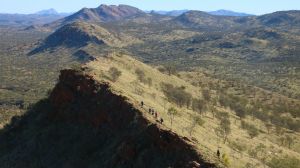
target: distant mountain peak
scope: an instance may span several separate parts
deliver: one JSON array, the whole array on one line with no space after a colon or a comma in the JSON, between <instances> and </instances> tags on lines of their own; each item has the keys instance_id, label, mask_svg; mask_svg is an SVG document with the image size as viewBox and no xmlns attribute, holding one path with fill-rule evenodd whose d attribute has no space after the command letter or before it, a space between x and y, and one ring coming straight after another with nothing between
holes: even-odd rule
<instances>
[{"instance_id":1,"label":"distant mountain peak","mask_svg":"<svg viewBox=\"0 0 300 168\"><path fill-rule=\"evenodd\" d=\"M115 21L127 18L133 16L145 13L141 10L137 8L131 6L125 5L107 5L103 4L96 8L83 8L79 11L57 22L52 24L55 28L58 25L63 25L74 22L78 21L93 22L104 22Z\"/></svg>"},{"instance_id":2,"label":"distant mountain peak","mask_svg":"<svg viewBox=\"0 0 300 168\"><path fill-rule=\"evenodd\" d=\"M135 7L130 6L126 5L108 5L102 4L97 8L95 9L98 15L103 17L104 18L115 20L118 20L122 18L138 14L144 13L143 11Z\"/></svg>"},{"instance_id":3,"label":"distant mountain peak","mask_svg":"<svg viewBox=\"0 0 300 168\"><path fill-rule=\"evenodd\" d=\"M210 14L214 15L229 16L253 16L252 14L242 13L229 10L221 9L220 10L208 12Z\"/></svg>"},{"instance_id":4,"label":"distant mountain peak","mask_svg":"<svg viewBox=\"0 0 300 168\"><path fill-rule=\"evenodd\" d=\"M40 15L58 15L59 14L55 9L51 8L51 9L42 10L35 13L35 14Z\"/></svg>"},{"instance_id":5,"label":"distant mountain peak","mask_svg":"<svg viewBox=\"0 0 300 168\"><path fill-rule=\"evenodd\" d=\"M253 16L252 14L242 13L237 12L229 10L221 9L216 11L206 12L207 13L213 15L230 16ZM152 10L151 13L162 14L160 15L174 16L178 16L188 12L192 11L194 10L180 10L164 11L158 11ZM202 11L198 11L196 12L200 12ZM149 14L149 11L148 12Z\"/></svg>"},{"instance_id":6,"label":"distant mountain peak","mask_svg":"<svg viewBox=\"0 0 300 168\"><path fill-rule=\"evenodd\" d=\"M186 9L184 10L179 10L165 11L159 11L151 10L153 11L148 11L148 13L152 13L157 14L171 16L178 16L184 13L190 11Z\"/></svg>"}]
</instances>

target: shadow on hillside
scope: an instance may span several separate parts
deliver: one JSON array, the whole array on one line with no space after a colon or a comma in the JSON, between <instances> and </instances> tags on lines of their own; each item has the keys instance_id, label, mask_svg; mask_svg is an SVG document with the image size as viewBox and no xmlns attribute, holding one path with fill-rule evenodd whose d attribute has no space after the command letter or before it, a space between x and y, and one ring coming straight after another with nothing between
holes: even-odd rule
<instances>
[{"instance_id":1,"label":"shadow on hillside","mask_svg":"<svg viewBox=\"0 0 300 168\"><path fill-rule=\"evenodd\" d=\"M14 117L10 124L6 125L0 132L0 163L2 168L18 168L29 167L34 168L47 167L51 168L60 167L70 167L74 168L78 167L126 167L192 167L194 162L201 163L201 167L216 167L212 164L204 162L192 148L184 143L178 136L167 131L160 130L156 125L151 124L145 127L141 127L132 123L128 123L128 126L121 129L111 129L111 127L104 125L97 127L87 124L61 120L61 121L49 118L49 114L56 110L52 106L49 99L45 99L40 101L21 117Z\"/></svg>"}]
</instances>

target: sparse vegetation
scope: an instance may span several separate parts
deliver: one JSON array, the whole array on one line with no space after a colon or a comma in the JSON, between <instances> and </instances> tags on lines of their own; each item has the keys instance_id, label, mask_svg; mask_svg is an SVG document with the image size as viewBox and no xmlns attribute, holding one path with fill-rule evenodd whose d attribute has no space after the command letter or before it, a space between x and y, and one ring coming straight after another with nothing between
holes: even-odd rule
<instances>
[{"instance_id":1,"label":"sparse vegetation","mask_svg":"<svg viewBox=\"0 0 300 168\"><path fill-rule=\"evenodd\" d=\"M231 126L230 128L231 123L229 119L229 117L228 113L225 112L221 112L217 114L217 117L220 121L220 123L218 127L217 127L215 131L218 136L222 138L224 143L226 143L228 141L228 137L231 132Z\"/></svg>"},{"instance_id":2,"label":"sparse vegetation","mask_svg":"<svg viewBox=\"0 0 300 168\"><path fill-rule=\"evenodd\" d=\"M176 68L175 64L169 63L165 65L164 66L165 70L167 71L168 75L174 75L176 72Z\"/></svg>"},{"instance_id":3,"label":"sparse vegetation","mask_svg":"<svg viewBox=\"0 0 300 168\"><path fill-rule=\"evenodd\" d=\"M222 161L225 166L228 167L230 166L230 162L228 157L227 154L223 153L225 154L222 154Z\"/></svg>"},{"instance_id":4,"label":"sparse vegetation","mask_svg":"<svg viewBox=\"0 0 300 168\"><path fill-rule=\"evenodd\" d=\"M171 129L172 127L175 116L179 115L178 114L178 110L173 107L172 107L170 108L169 108L167 113L170 119L171 125Z\"/></svg>"},{"instance_id":5,"label":"sparse vegetation","mask_svg":"<svg viewBox=\"0 0 300 168\"><path fill-rule=\"evenodd\" d=\"M192 121L189 127L188 128L189 135L192 136L192 132L193 133L196 126L203 126L205 122L202 118L201 120L201 117L197 115L193 115L192 117L191 115L191 119Z\"/></svg>"},{"instance_id":6,"label":"sparse vegetation","mask_svg":"<svg viewBox=\"0 0 300 168\"><path fill-rule=\"evenodd\" d=\"M241 124L241 128L247 130L248 133L251 139L252 138L257 137L259 134L259 130L253 125L249 124L242 120Z\"/></svg>"},{"instance_id":7,"label":"sparse vegetation","mask_svg":"<svg viewBox=\"0 0 300 168\"><path fill-rule=\"evenodd\" d=\"M274 157L271 159L272 160L268 162L268 166L270 166L272 168L299 168L300 166L300 160L296 158L292 157L284 157L282 158Z\"/></svg>"},{"instance_id":8,"label":"sparse vegetation","mask_svg":"<svg viewBox=\"0 0 300 168\"><path fill-rule=\"evenodd\" d=\"M189 25L173 24L173 21L183 21L190 18L184 17L180 20L162 16L153 15L146 20L141 16L132 23L129 19L113 22L89 25L89 23L76 24L82 32L90 36L93 29L98 39L80 48L88 55L85 60L102 60L93 66L87 63L91 68L83 71L98 78L106 76L121 90L120 94L126 96L131 100L144 101L158 112L160 117L166 119L163 125L182 136L188 136L182 129L187 127L188 134L201 144L199 148L209 154L216 152L212 147L221 146L223 151L230 159L230 164L222 156L219 160L229 167L263 167L267 165L272 168L283 167L292 168L299 167L300 96L299 77L299 27L296 22L291 22L287 19L282 19L282 24L275 26L262 24L261 20L254 16L250 19L241 20L238 18L234 21L229 17L216 24L217 19L205 18L209 21L204 25L200 22ZM17 28L0 26L0 66L0 127L9 122L13 115L22 115L26 109L30 109L39 100L46 97L58 79L59 70L68 67L83 70L79 59L74 54L80 49L75 47L71 49L65 46L54 47L29 57L27 53L38 46L40 39L44 39L50 33L34 29L27 31L21 27ZM297 19L299 15L292 12L286 11L277 13L260 17L261 19L280 18L285 15ZM147 66L134 59L128 58L125 53L131 53L151 66ZM156 67L165 74L152 70L152 66ZM240 20L247 22L248 26L241 26ZM105 45L93 45L93 43L101 43L102 38ZM14 118L12 123L18 123L18 118ZM37 134L36 139L44 138ZM224 144L219 143L218 139L223 140ZM71 132L76 135L80 130ZM120 50L120 55L114 50ZM100 38L103 32L105 36Z\"/></svg>"},{"instance_id":9,"label":"sparse vegetation","mask_svg":"<svg viewBox=\"0 0 300 168\"><path fill-rule=\"evenodd\" d=\"M192 109L197 112L201 114L202 115L204 111L208 110L207 109L207 102L203 101L205 100L193 98L192 101Z\"/></svg>"},{"instance_id":10,"label":"sparse vegetation","mask_svg":"<svg viewBox=\"0 0 300 168\"><path fill-rule=\"evenodd\" d=\"M147 79L146 79L144 71L143 71L140 69L136 69L135 74L136 72L137 78L138 80L143 83L147 83Z\"/></svg>"},{"instance_id":11,"label":"sparse vegetation","mask_svg":"<svg viewBox=\"0 0 300 168\"><path fill-rule=\"evenodd\" d=\"M111 67L108 72L110 76L110 78L112 82L116 82L121 75L123 73L117 69L118 68L112 67Z\"/></svg>"},{"instance_id":12,"label":"sparse vegetation","mask_svg":"<svg viewBox=\"0 0 300 168\"><path fill-rule=\"evenodd\" d=\"M175 87L171 84L161 83L162 90L164 94L167 98L170 101L175 103L180 107L184 106L185 104L188 108L190 106L191 102L191 98L192 98L191 94L185 91L183 87Z\"/></svg>"}]
</instances>

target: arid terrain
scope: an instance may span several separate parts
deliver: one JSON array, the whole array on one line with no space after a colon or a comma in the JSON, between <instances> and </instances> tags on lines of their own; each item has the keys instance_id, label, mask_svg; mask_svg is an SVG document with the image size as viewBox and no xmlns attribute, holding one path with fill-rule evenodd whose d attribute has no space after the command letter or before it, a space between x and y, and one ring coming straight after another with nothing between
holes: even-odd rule
<instances>
[{"instance_id":1,"label":"arid terrain","mask_svg":"<svg viewBox=\"0 0 300 168\"><path fill-rule=\"evenodd\" d=\"M96 8L85 8L73 14L57 15L0 15L0 42L0 164L4 167L176 167L183 167L282 168L299 168L300 160L300 11L283 11L257 16L228 11L208 12L196 11L146 12L134 7L124 5L114 6L102 5ZM222 152L218 158L216 151Z\"/></svg>"}]
</instances>

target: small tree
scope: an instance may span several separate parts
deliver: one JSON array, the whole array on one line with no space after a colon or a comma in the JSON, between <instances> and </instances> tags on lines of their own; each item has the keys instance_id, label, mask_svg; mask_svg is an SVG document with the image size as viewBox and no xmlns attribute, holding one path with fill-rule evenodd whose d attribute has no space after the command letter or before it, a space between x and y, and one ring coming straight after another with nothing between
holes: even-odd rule
<instances>
[{"instance_id":1,"label":"small tree","mask_svg":"<svg viewBox=\"0 0 300 168\"><path fill-rule=\"evenodd\" d=\"M168 109L167 115L169 115L171 124L171 129L172 127L173 121L176 115L178 115L178 111L173 107L172 107Z\"/></svg>"},{"instance_id":2,"label":"small tree","mask_svg":"<svg viewBox=\"0 0 300 168\"><path fill-rule=\"evenodd\" d=\"M285 137L281 136L279 139L280 143L280 146L283 146L285 143L285 139L286 141Z\"/></svg>"},{"instance_id":3,"label":"small tree","mask_svg":"<svg viewBox=\"0 0 300 168\"><path fill-rule=\"evenodd\" d=\"M199 117L201 116L195 116L197 115L193 116L192 117L192 121L190 127L188 127L188 131L191 137L192 136L192 132L193 133L196 126L198 125L199 126L203 126L205 122L204 120Z\"/></svg>"},{"instance_id":4,"label":"small tree","mask_svg":"<svg viewBox=\"0 0 300 168\"><path fill-rule=\"evenodd\" d=\"M193 111L194 111L198 112L202 115L205 110L207 110L207 106L204 100L198 99L193 98L192 103L192 107Z\"/></svg>"},{"instance_id":5,"label":"small tree","mask_svg":"<svg viewBox=\"0 0 300 168\"><path fill-rule=\"evenodd\" d=\"M270 122L266 122L265 125L266 128L268 133L269 134L272 127L272 124Z\"/></svg>"},{"instance_id":6,"label":"small tree","mask_svg":"<svg viewBox=\"0 0 300 168\"><path fill-rule=\"evenodd\" d=\"M286 135L285 140L286 138L286 142L289 148L291 148L291 146L292 146L294 142L294 138L288 135Z\"/></svg>"},{"instance_id":7,"label":"small tree","mask_svg":"<svg viewBox=\"0 0 300 168\"><path fill-rule=\"evenodd\" d=\"M152 85L152 78L148 77L147 79L147 83L150 88Z\"/></svg>"},{"instance_id":8,"label":"small tree","mask_svg":"<svg viewBox=\"0 0 300 168\"><path fill-rule=\"evenodd\" d=\"M204 99L204 100L208 101L212 100L211 99L210 91L208 89L204 89L203 91L202 89L202 95Z\"/></svg>"},{"instance_id":9,"label":"small tree","mask_svg":"<svg viewBox=\"0 0 300 168\"><path fill-rule=\"evenodd\" d=\"M140 69L136 69L135 73L136 73L138 80L143 83L146 83L148 81L145 79L145 75L144 71L143 71Z\"/></svg>"},{"instance_id":10,"label":"small tree","mask_svg":"<svg viewBox=\"0 0 300 168\"><path fill-rule=\"evenodd\" d=\"M284 131L280 126L276 125L275 130L277 135L280 135L284 133Z\"/></svg>"},{"instance_id":11,"label":"small tree","mask_svg":"<svg viewBox=\"0 0 300 168\"><path fill-rule=\"evenodd\" d=\"M176 68L175 64L170 63L168 64L167 64L164 66L166 70L167 71L169 76L176 73Z\"/></svg>"},{"instance_id":12,"label":"small tree","mask_svg":"<svg viewBox=\"0 0 300 168\"><path fill-rule=\"evenodd\" d=\"M169 101L173 102L180 107L182 107L184 105L189 106L191 102L191 94L185 91L184 87L175 87L171 84L161 83L162 87L162 90L164 94L168 100Z\"/></svg>"},{"instance_id":13,"label":"small tree","mask_svg":"<svg viewBox=\"0 0 300 168\"><path fill-rule=\"evenodd\" d=\"M259 135L259 130L253 125L249 124L242 120L241 124L241 128L246 130L249 135L251 139Z\"/></svg>"},{"instance_id":14,"label":"small tree","mask_svg":"<svg viewBox=\"0 0 300 168\"><path fill-rule=\"evenodd\" d=\"M209 108L213 116L214 119L217 111L217 110L215 106L211 105Z\"/></svg>"},{"instance_id":15,"label":"small tree","mask_svg":"<svg viewBox=\"0 0 300 168\"><path fill-rule=\"evenodd\" d=\"M134 88L134 93L138 95L143 95L144 91L139 82L140 81L135 80L131 82L130 81L130 85Z\"/></svg>"},{"instance_id":16,"label":"small tree","mask_svg":"<svg viewBox=\"0 0 300 168\"><path fill-rule=\"evenodd\" d=\"M112 82L116 82L121 75L123 73L117 69L118 68L112 67L111 67L108 72L110 76L110 79Z\"/></svg>"},{"instance_id":17,"label":"small tree","mask_svg":"<svg viewBox=\"0 0 300 168\"><path fill-rule=\"evenodd\" d=\"M217 135L223 138L224 143L226 143L228 139L228 136L231 132L231 126L230 128L231 123L229 119L229 117L228 113L221 113L217 116L220 118L220 124L219 126L216 130Z\"/></svg>"},{"instance_id":18,"label":"small tree","mask_svg":"<svg viewBox=\"0 0 300 168\"><path fill-rule=\"evenodd\" d=\"M238 105L235 110L237 116L240 117L241 120L245 118L246 116L246 111L239 105Z\"/></svg>"},{"instance_id":19,"label":"small tree","mask_svg":"<svg viewBox=\"0 0 300 168\"><path fill-rule=\"evenodd\" d=\"M253 139L253 138L258 136L259 134L259 132L257 128L255 127L249 127L247 130L248 133L251 139Z\"/></svg>"}]
</instances>

